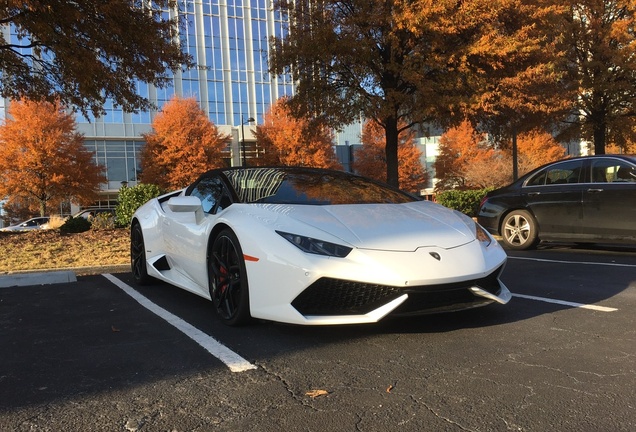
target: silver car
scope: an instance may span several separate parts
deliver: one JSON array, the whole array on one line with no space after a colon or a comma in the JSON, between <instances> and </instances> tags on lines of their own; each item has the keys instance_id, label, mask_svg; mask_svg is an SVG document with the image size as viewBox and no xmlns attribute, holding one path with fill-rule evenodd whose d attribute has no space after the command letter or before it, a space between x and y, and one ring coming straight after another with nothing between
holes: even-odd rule
<instances>
[{"instance_id":1,"label":"silver car","mask_svg":"<svg viewBox=\"0 0 636 432\"><path fill-rule=\"evenodd\" d=\"M13 225L0 229L0 231L6 232L15 231L27 231L39 229L44 229L48 228L48 224L51 218L47 217L35 217L15 225Z\"/></svg>"}]
</instances>

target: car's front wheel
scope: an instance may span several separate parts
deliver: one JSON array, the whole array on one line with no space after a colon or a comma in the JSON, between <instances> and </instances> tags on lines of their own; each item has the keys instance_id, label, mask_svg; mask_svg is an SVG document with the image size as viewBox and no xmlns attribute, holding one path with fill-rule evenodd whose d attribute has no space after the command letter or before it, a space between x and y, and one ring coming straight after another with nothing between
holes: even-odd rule
<instances>
[{"instance_id":1,"label":"car's front wheel","mask_svg":"<svg viewBox=\"0 0 636 432\"><path fill-rule=\"evenodd\" d=\"M215 238L211 246L208 260L209 264L210 295L219 316L227 324L233 326L243 325L250 321L248 281L244 257L238 239L232 230L226 228Z\"/></svg>"},{"instance_id":2,"label":"car's front wheel","mask_svg":"<svg viewBox=\"0 0 636 432\"><path fill-rule=\"evenodd\" d=\"M504 217L501 231L504 244L511 249L518 250L523 250L532 248L536 246L539 240L537 223L532 215L527 210L514 210Z\"/></svg>"},{"instance_id":3,"label":"car's front wheel","mask_svg":"<svg viewBox=\"0 0 636 432\"><path fill-rule=\"evenodd\" d=\"M151 279L147 272L145 246L141 227L138 223L134 223L131 228L131 247L130 251L131 261L131 271L134 279L137 284L144 285L149 283Z\"/></svg>"}]
</instances>

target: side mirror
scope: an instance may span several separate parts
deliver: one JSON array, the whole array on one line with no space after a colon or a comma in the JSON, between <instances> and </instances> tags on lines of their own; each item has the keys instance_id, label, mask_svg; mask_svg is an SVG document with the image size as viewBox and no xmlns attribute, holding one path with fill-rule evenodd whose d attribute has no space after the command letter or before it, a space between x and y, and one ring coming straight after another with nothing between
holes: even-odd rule
<instances>
[{"instance_id":1,"label":"side mirror","mask_svg":"<svg viewBox=\"0 0 636 432\"><path fill-rule=\"evenodd\" d=\"M198 224L202 222L204 218L204 214L201 201L198 197L192 196L177 196L169 199L167 203L168 208L174 213L176 218L182 222L187 223L193 223Z\"/></svg>"},{"instance_id":2,"label":"side mirror","mask_svg":"<svg viewBox=\"0 0 636 432\"><path fill-rule=\"evenodd\" d=\"M173 197L168 200L167 204L171 211L176 213L195 212L201 209L202 205L201 201L198 197L192 196L176 196L178 197Z\"/></svg>"}]
</instances>

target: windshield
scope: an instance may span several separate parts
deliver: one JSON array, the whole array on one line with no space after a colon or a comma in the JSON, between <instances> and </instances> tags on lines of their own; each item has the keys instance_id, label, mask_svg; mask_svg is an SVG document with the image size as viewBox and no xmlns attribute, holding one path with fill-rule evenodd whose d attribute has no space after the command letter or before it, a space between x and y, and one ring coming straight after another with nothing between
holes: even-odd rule
<instances>
[{"instance_id":1,"label":"windshield","mask_svg":"<svg viewBox=\"0 0 636 432\"><path fill-rule=\"evenodd\" d=\"M242 203L297 204L324 205L341 204L405 203L418 200L407 194L367 179L343 172L314 169L292 168L246 168L248 169L229 170L223 171Z\"/></svg>"}]
</instances>

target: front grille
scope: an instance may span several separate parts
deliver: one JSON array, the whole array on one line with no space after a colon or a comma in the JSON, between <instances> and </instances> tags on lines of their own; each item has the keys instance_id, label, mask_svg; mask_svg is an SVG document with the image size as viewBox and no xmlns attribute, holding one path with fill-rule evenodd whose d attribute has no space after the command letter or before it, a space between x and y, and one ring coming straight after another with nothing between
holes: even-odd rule
<instances>
[{"instance_id":1,"label":"front grille","mask_svg":"<svg viewBox=\"0 0 636 432\"><path fill-rule=\"evenodd\" d=\"M484 278L456 283L407 287L395 287L329 278L321 278L311 285L293 300L292 306L303 315L355 315L367 313L406 293L410 295L408 299L394 311L392 315L422 314L448 310L469 308L491 301L481 297L476 296L469 290L472 286L477 286L497 296L501 288L498 279L501 268Z\"/></svg>"},{"instance_id":2,"label":"front grille","mask_svg":"<svg viewBox=\"0 0 636 432\"><path fill-rule=\"evenodd\" d=\"M401 295L403 292L400 288L328 278L321 278L306 289L291 303L302 315L354 315L367 313Z\"/></svg>"}]
</instances>

